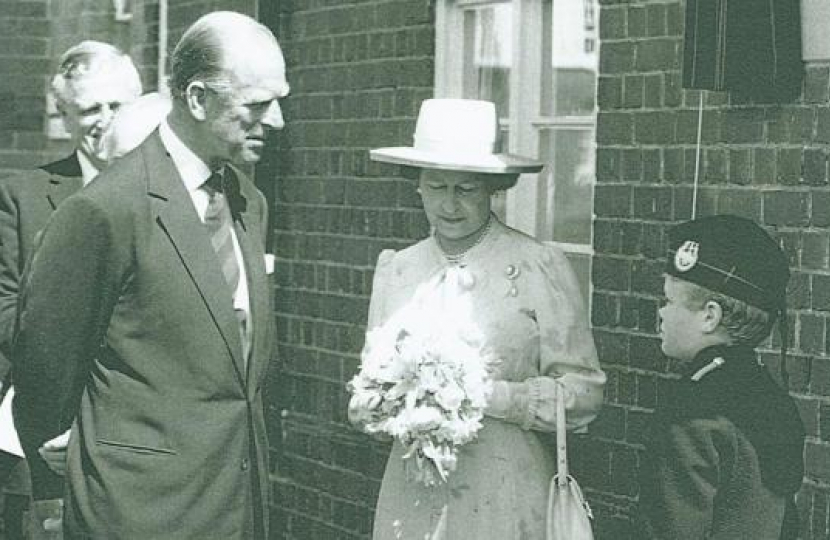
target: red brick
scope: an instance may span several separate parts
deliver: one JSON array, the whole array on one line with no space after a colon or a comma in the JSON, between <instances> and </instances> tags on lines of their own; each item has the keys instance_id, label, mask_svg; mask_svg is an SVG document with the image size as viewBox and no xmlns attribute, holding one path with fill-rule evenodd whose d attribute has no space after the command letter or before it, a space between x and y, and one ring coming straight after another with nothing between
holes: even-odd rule
<instances>
[{"instance_id":1,"label":"red brick","mask_svg":"<svg viewBox=\"0 0 830 540\"><path fill-rule=\"evenodd\" d=\"M658 108L663 104L664 87L663 86L664 74L660 73L644 74L644 107L651 109Z\"/></svg>"},{"instance_id":2,"label":"red brick","mask_svg":"<svg viewBox=\"0 0 830 540\"><path fill-rule=\"evenodd\" d=\"M628 73L633 71L635 58L635 48L633 42L610 42L602 45L602 52L600 56L600 72L609 75L613 74Z\"/></svg>"},{"instance_id":3,"label":"red brick","mask_svg":"<svg viewBox=\"0 0 830 540\"><path fill-rule=\"evenodd\" d=\"M819 358L813 358L811 363L810 388L811 392L821 396L830 396L830 360ZM830 469L830 461L824 466Z\"/></svg>"},{"instance_id":4,"label":"red brick","mask_svg":"<svg viewBox=\"0 0 830 540\"><path fill-rule=\"evenodd\" d=\"M764 192L764 223L772 225L806 226L810 220L809 209L810 193L800 192L790 192L782 190Z\"/></svg>"},{"instance_id":5,"label":"red brick","mask_svg":"<svg viewBox=\"0 0 830 540\"><path fill-rule=\"evenodd\" d=\"M817 274L811 276L812 305L811 306L814 310L823 311L830 311L830 276Z\"/></svg>"},{"instance_id":6,"label":"red brick","mask_svg":"<svg viewBox=\"0 0 830 540\"><path fill-rule=\"evenodd\" d=\"M638 75L623 76L623 86L622 91L623 99L622 104L624 108L642 108L644 101L644 81L642 76Z\"/></svg>"},{"instance_id":7,"label":"red brick","mask_svg":"<svg viewBox=\"0 0 830 540\"><path fill-rule=\"evenodd\" d=\"M650 4L646 6L646 34L649 36L662 36L666 35L667 29L666 22L667 24L667 4Z\"/></svg>"},{"instance_id":8,"label":"red brick","mask_svg":"<svg viewBox=\"0 0 830 540\"><path fill-rule=\"evenodd\" d=\"M812 479L821 481L825 483L830 482L830 445L808 442L805 451L805 463L807 471L807 477Z\"/></svg>"},{"instance_id":9,"label":"red brick","mask_svg":"<svg viewBox=\"0 0 830 540\"><path fill-rule=\"evenodd\" d=\"M802 174L801 162L803 149L799 148L783 148L777 150L777 183L784 185L795 185L801 182Z\"/></svg>"},{"instance_id":10,"label":"red brick","mask_svg":"<svg viewBox=\"0 0 830 540\"><path fill-rule=\"evenodd\" d=\"M820 270L824 270L828 269L828 256L830 256L830 235L826 232L818 232L814 233L808 232L804 232L802 240L802 247L801 266L808 269Z\"/></svg>"},{"instance_id":11,"label":"red brick","mask_svg":"<svg viewBox=\"0 0 830 540\"><path fill-rule=\"evenodd\" d=\"M814 142L823 143L830 143L830 109L824 107L817 109L817 124L815 140Z\"/></svg>"},{"instance_id":12,"label":"red brick","mask_svg":"<svg viewBox=\"0 0 830 540\"><path fill-rule=\"evenodd\" d=\"M605 185L601 184L596 186L595 191L595 214L599 217L616 217L629 216L631 211L632 189L630 186L622 185Z\"/></svg>"},{"instance_id":13,"label":"red brick","mask_svg":"<svg viewBox=\"0 0 830 540\"><path fill-rule=\"evenodd\" d=\"M634 115L635 142L643 144L652 144L669 145L675 142L675 114L670 112L643 112Z\"/></svg>"},{"instance_id":14,"label":"red brick","mask_svg":"<svg viewBox=\"0 0 830 540\"><path fill-rule=\"evenodd\" d=\"M805 84L804 98L805 102L824 104L830 99L830 69L826 66L818 65L816 66L807 66L805 73L804 86Z\"/></svg>"},{"instance_id":15,"label":"red brick","mask_svg":"<svg viewBox=\"0 0 830 540\"><path fill-rule=\"evenodd\" d=\"M619 181L621 178L621 154L617 149L603 147L597 149L596 156L596 181L599 183L611 182L612 183Z\"/></svg>"},{"instance_id":16,"label":"red brick","mask_svg":"<svg viewBox=\"0 0 830 540\"><path fill-rule=\"evenodd\" d=\"M626 27L626 5L620 5L618 6L608 6L602 9L602 19L600 27L600 38L602 41L622 38L625 37Z\"/></svg>"},{"instance_id":17,"label":"red brick","mask_svg":"<svg viewBox=\"0 0 830 540\"><path fill-rule=\"evenodd\" d=\"M703 154L703 164L702 181L711 184L721 184L726 182L727 152L721 148L707 148Z\"/></svg>"},{"instance_id":18,"label":"red brick","mask_svg":"<svg viewBox=\"0 0 830 540\"><path fill-rule=\"evenodd\" d=\"M718 193L717 205L718 213L728 213L737 215L758 221L760 221L762 214L762 195L753 189L724 189Z\"/></svg>"},{"instance_id":19,"label":"red brick","mask_svg":"<svg viewBox=\"0 0 830 540\"><path fill-rule=\"evenodd\" d=\"M677 38L670 38L650 39L646 41L639 42L637 46L636 67L638 71L648 72L649 71L660 71L669 70L676 67L678 63L680 42Z\"/></svg>"},{"instance_id":20,"label":"red brick","mask_svg":"<svg viewBox=\"0 0 830 540\"><path fill-rule=\"evenodd\" d=\"M594 286L604 290L615 291L627 291L630 287L630 264L627 260L598 256L594 258L592 266L592 282Z\"/></svg>"},{"instance_id":21,"label":"red brick","mask_svg":"<svg viewBox=\"0 0 830 540\"><path fill-rule=\"evenodd\" d=\"M728 155L728 182L743 185L752 183L752 155L750 149L740 148L735 149L730 149Z\"/></svg>"},{"instance_id":22,"label":"red brick","mask_svg":"<svg viewBox=\"0 0 830 540\"><path fill-rule=\"evenodd\" d=\"M671 219L672 211L672 190L668 187L635 186L633 193L633 217L645 220L667 220Z\"/></svg>"},{"instance_id":23,"label":"red brick","mask_svg":"<svg viewBox=\"0 0 830 540\"><path fill-rule=\"evenodd\" d=\"M640 5L629 5L627 13L627 37L632 38L644 37L646 34L646 10L644 6Z\"/></svg>"},{"instance_id":24,"label":"red brick","mask_svg":"<svg viewBox=\"0 0 830 540\"><path fill-rule=\"evenodd\" d=\"M823 149L808 149L803 149L803 179L805 183L816 186L828 184L828 153Z\"/></svg>"},{"instance_id":25,"label":"red brick","mask_svg":"<svg viewBox=\"0 0 830 540\"><path fill-rule=\"evenodd\" d=\"M811 225L817 227L826 227L830 226L830 193L823 191L814 191L810 193Z\"/></svg>"},{"instance_id":26,"label":"red brick","mask_svg":"<svg viewBox=\"0 0 830 540\"><path fill-rule=\"evenodd\" d=\"M621 151L622 162L621 160L622 180L625 181L637 183L643 180L643 151L639 148L634 148L632 149L626 149Z\"/></svg>"},{"instance_id":27,"label":"red brick","mask_svg":"<svg viewBox=\"0 0 830 540\"><path fill-rule=\"evenodd\" d=\"M681 104L683 93L681 79L678 72L670 72L663 75L664 77L664 91L663 104L667 107L675 107Z\"/></svg>"},{"instance_id":28,"label":"red brick","mask_svg":"<svg viewBox=\"0 0 830 540\"><path fill-rule=\"evenodd\" d=\"M729 110L725 113L724 124L724 134L725 142L734 144L739 143L755 143L763 141L764 127L764 111L760 108L743 108Z\"/></svg>"}]
</instances>

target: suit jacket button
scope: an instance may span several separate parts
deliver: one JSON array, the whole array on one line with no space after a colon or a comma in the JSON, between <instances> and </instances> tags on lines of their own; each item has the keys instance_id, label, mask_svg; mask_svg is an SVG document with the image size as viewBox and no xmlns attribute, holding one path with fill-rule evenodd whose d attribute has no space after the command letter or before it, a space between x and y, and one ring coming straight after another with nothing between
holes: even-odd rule
<instances>
[{"instance_id":1,"label":"suit jacket button","mask_svg":"<svg viewBox=\"0 0 830 540\"><path fill-rule=\"evenodd\" d=\"M249 460L246 458L242 459L241 468L243 471L247 471L249 467Z\"/></svg>"}]
</instances>

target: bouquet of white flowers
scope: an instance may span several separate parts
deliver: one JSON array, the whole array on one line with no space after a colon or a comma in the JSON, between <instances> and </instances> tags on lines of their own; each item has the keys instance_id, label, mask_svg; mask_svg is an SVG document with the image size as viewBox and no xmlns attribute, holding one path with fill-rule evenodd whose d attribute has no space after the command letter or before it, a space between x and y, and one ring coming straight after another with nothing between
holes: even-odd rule
<instances>
[{"instance_id":1,"label":"bouquet of white flowers","mask_svg":"<svg viewBox=\"0 0 830 540\"><path fill-rule=\"evenodd\" d=\"M452 294L447 294L447 274L420 287L413 300L382 325L368 332L359 372L347 385L352 395L349 406L351 419L370 434L387 434L397 438L406 449L404 459L414 459L417 480L429 485L446 480L448 473L456 468L458 447L472 440L482 425L483 412L492 390L492 381L489 370L495 363L472 319L466 293L455 294L457 287L451 286Z\"/></svg>"}]
</instances>

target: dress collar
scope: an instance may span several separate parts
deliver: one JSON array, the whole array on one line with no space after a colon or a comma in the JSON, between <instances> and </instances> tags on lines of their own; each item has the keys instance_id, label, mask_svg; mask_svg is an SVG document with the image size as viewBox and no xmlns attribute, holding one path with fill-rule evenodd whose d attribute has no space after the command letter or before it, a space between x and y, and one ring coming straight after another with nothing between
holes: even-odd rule
<instances>
[{"instance_id":1,"label":"dress collar","mask_svg":"<svg viewBox=\"0 0 830 540\"><path fill-rule=\"evenodd\" d=\"M495 214L491 214L489 228L479 242L470 248L457 263L449 260L442 249L439 242L434 234L429 237L428 242L430 246L430 255L438 267L454 266L467 266L477 262L487 255L492 248L493 244L503 232L506 227L496 216Z\"/></svg>"}]
</instances>

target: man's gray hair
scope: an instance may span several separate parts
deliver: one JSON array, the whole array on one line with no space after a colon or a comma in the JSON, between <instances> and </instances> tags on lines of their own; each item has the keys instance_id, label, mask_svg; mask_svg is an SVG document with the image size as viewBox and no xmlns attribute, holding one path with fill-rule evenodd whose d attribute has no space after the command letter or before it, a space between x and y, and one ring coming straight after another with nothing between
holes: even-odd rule
<instances>
[{"instance_id":1,"label":"man's gray hair","mask_svg":"<svg viewBox=\"0 0 830 540\"><path fill-rule=\"evenodd\" d=\"M51 90L59 105L70 102L75 96L77 87L94 76L105 75L115 78L129 90L137 96L143 92L140 77L136 68L129 56L116 47L107 43L90 40L86 40L70 48L60 57L57 71L51 82Z\"/></svg>"},{"instance_id":2,"label":"man's gray hair","mask_svg":"<svg viewBox=\"0 0 830 540\"><path fill-rule=\"evenodd\" d=\"M178 99L184 98L188 86L195 81L201 81L212 86L228 86L229 82L224 59L224 48L235 40L243 39L256 33L268 36L279 49L276 39L268 28L250 17L239 13L227 11L216 11L208 14L200 18L185 32L172 53L171 60L170 91L173 98Z\"/></svg>"}]
</instances>

